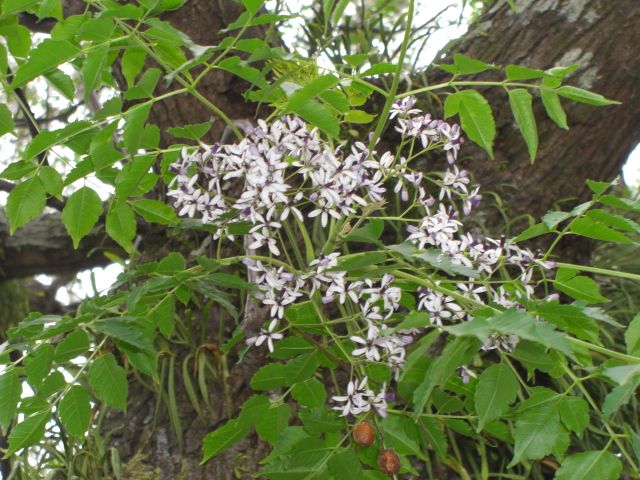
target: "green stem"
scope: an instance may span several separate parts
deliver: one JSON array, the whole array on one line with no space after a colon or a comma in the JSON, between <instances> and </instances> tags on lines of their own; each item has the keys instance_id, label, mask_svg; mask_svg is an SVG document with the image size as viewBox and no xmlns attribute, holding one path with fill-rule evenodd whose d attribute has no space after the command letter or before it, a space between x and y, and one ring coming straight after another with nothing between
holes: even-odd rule
<instances>
[{"instance_id":1,"label":"green stem","mask_svg":"<svg viewBox=\"0 0 640 480\"><path fill-rule=\"evenodd\" d=\"M571 269L603 275L640 281L640 275L627 272L621 272L613 270L587 266L564 263L557 262L556 265L559 268L566 268Z\"/></svg>"}]
</instances>

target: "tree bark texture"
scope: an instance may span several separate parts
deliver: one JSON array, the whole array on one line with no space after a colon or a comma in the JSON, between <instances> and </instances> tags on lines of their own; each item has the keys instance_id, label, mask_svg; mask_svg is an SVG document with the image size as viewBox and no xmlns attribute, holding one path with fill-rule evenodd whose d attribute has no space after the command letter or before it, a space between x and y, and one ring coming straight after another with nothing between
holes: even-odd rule
<instances>
[{"instance_id":1,"label":"tree bark texture","mask_svg":"<svg viewBox=\"0 0 640 480\"><path fill-rule=\"evenodd\" d=\"M484 91L496 117L497 134L494 161L477 150L473 162L468 165L484 191L495 191L501 196L512 217L528 213L539 219L556 202L566 199L586 200L590 195L585 183L587 179L610 180L620 173L621 167L636 144L640 143L640 70L637 47L640 43L640 3L632 0L517 0L518 11L514 12L504 1L498 2L486 12L470 30L450 51L500 65L514 64L543 69L555 66L581 65L565 82L603 94L610 99L622 101L620 106L596 107L564 101L570 131L561 130L546 115L539 97L534 102L540 140L538 155L534 164L530 163L526 146L520 135L507 102L506 94L502 89L490 88ZM492 78L489 72L477 78ZM475 151L465 146L465 153Z\"/></svg>"}]
</instances>

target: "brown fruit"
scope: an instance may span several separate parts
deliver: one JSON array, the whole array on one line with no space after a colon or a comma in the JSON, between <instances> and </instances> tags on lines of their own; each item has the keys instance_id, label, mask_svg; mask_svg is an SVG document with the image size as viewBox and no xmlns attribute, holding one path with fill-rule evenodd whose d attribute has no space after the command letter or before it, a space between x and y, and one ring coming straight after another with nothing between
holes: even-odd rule
<instances>
[{"instance_id":1,"label":"brown fruit","mask_svg":"<svg viewBox=\"0 0 640 480\"><path fill-rule=\"evenodd\" d=\"M376 434L374 427L368 422L361 422L353 428L352 435L353 438L356 443L362 446L368 447L374 442Z\"/></svg>"},{"instance_id":2,"label":"brown fruit","mask_svg":"<svg viewBox=\"0 0 640 480\"><path fill-rule=\"evenodd\" d=\"M394 475L399 472L400 468L400 461L398 455L392 450L386 449L382 449L378 457L378 464L382 472L388 475Z\"/></svg>"}]
</instances>

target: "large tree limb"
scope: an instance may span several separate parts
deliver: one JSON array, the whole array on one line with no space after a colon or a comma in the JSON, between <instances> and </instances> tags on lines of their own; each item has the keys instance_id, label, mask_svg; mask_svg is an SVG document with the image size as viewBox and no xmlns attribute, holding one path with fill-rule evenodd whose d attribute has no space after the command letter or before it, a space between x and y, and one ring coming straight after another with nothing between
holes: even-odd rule
<instances>
[{"instance_id":1,"label":"large tree limb","mask_svg":"<svg viewBox=\"0 0 640 480\"><path fill-rule=\"evenodd\" d=\"M105 249L120 251L119 247L100 229L96 229L81 241L78 250L74 250L71 240L63 225L58 212L43 214L16 231L13 236L9 235L9 226L4 212L0 211L0 280L6 280L15 278L26 277L42 273L55 275L73 272L77 272L81 270L112 263L104 254Z\"/></svg>"}]
</instances>

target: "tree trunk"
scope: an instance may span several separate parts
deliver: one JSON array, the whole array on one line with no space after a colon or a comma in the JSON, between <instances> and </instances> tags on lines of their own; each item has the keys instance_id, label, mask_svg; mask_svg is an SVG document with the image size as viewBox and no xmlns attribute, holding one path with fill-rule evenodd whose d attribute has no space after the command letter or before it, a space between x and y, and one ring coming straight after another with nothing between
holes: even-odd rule
<instances>
[{"instance_id":1,"label":"tree trunk","mask_svg":"<svg viewBox=\"0 0 640 480\"><path fill-rule=\"evenodd\" d=\"M567 82L602 94L608 98L625 102L619 106L600 107L564 102L570 131L559 129L547 116L539 97L534 103L540 141L538 155L534 164L530 163L526 146L517 129L504 90L492 88L485 91L496 117L497 134L494 160L480 160L488 157L477 149L465 148L465 153L471 152L474 161L467 166L476 177L483 192L494 191L502 198L509 218L528 213L538 219L558 202L565 211L578 201L585 201L591 195L585 183L586 179L610 181L617 175L630 152L640 141L640 71L637 65L637 46L640 42L640 2L625 0L587 0L573 1L551 0L524 0L516 2L519 11L515 12L503 1L499 1L478 19L467 34L450 49L450 53L463 53L474 58L504 66L514 64L542 69L579 64L580 68L568 77ZM563 251L587 261L590 247L581 244L582 252ZM490 224L502 223L497 215L488 219ZM477 78L490 78L492 73L488 72Z\"/></svg>"}]
</instances>

